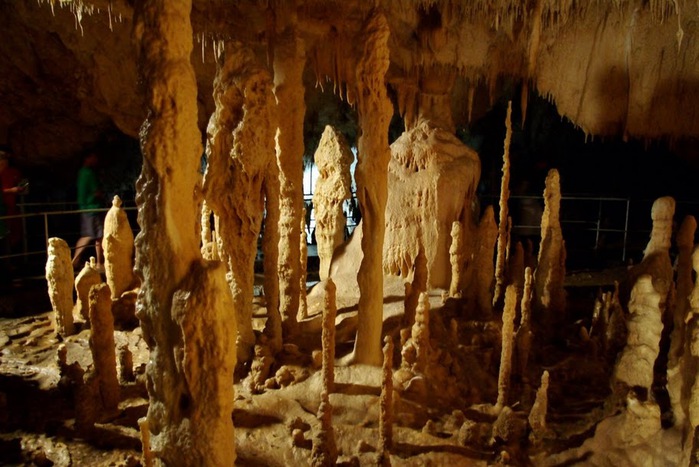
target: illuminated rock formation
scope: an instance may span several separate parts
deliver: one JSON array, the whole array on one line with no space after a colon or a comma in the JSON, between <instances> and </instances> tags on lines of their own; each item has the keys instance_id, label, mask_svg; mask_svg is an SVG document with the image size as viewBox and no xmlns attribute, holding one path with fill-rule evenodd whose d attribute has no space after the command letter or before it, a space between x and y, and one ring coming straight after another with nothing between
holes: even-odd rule
<instances>
[{"instance_id":1,"label":"illuminated rock formation","mask_svg":"<svg viewBox=\"0 0 699 467\"><path fill-rule=\"evenodd\" d=\"M67 243L63 240L56 237L49 238L48 249L48 257L45 269L46 273L46 279L48 286L48 292L55 318L56 333L64 338L74 333L73 318L73 294L74 280L70 249Z\"/></svg>"},{"instance_id":2,"label":"illuminated rock formation","mask_svg":"<svg viewBox=\"0 0 699 467\"><path fill-rule=\"evenodd\" d=\"M455 220L452 224L451 237L451 243L449 251L451 267L451 281L449 289L449 295L453 297L460 297L461 292L462 274L462 269L464 264L463 255L463 231L461 223Z\"/></svg>"},{"instance_id":3,"label":"illuminated rock formation","mask_svg":"<svg viewBox=\"0 0 699 467\"><path fill-rule=\"evenodd\" d=\"M214 99L217 107L208 124L208 163L203 185L204 195L208 204L219 219L216 234L221 240L222 248L219 254L228 264L231 276L231 289L237 315L239 337L238 346L239 358L244 361L250 356L255 340L252 328L252 301L254 281L254 264L264 209L264 193L263 184L270 170L270 166L276 163L274 155L275 110L272 79L268 71L258 64L251 52L234 44L229 44L214 83Z\"/></svg>"},{"instance_id":4,"label":"illuminated rock formation","mask_svg":"<svg viewBox=\"0 0 699 467\"><path fill-rule=\"evenodd\" d=\"M94 257L91 257L89 262L86 262L85 265L75 279L75 288L77 295L77 300L75 305L75 309L78 315L82 317L85 321L89 323L89 293L92 287L101 283L101 275L95 268L95 262Z\"/></svg>"},{"instance_id":5,"label":"illuminated rock formation","mask_svg":"<svg viewBox=\"0 0 699 467\"><path fill-rule=\"evenodd\" d=\"M111 309L111 292L108 284L100 284L91 289L89 295L89 308L91 328L89 342L93 358L95 375L98 382L101 406L105 413L112 414L117 410L120 398L120 388L117 373L116 355L114 335L114 327Z\"/></svg>"},{"instance_id":6,"label":"illuminated rock formation","mask_svg":"<svg viewBox=\"0 0 699 467\"><path fill-rule=\"evenodd\" d=\"M650 390L654 376L653 368L660 349L660 337L663 326L661 318L660 301L660 294L655 290L650 276L644 275L639 278L633 288L629 305L630 317L627 324L628 330L628 338L627 343L616 365L614 372L614 379L630 388L637 386Z\"/></svg>"},{"instance_id":7,"label":"illuminated rock formation","mask_svg":"<svg viewBox=\"0 0 699 467\"><path fill-rule=\"evenodd\" d=\"M534 273L535 295L535 308L541 316L541 320L550 328L562 319L561 315L565 310L565 292L563 286L565 275L565 262L566 252L560 224L560 205L561 195L559 174L557 170L553 169L548 172L544 194L545 206L541 226L541 240L536 269Z\"/></svg>"},{"instance_id":8,"label":"illuminated rock formation","mask_svg":"<svg viewBox=\"0 0 699 467\"><path fill-rule=\"evenodd\" d=\"M358 143L358 162L355 174L359 204L362 213L363 235L361 244L363 255L357 278L360 293L357 332L352 361L377 366L381 364L381 330L383 318L383 281L382 254L384 250L385 212L387 194L388 166L391 154L388 144L388 128L393 111L393 107L387 95L384 78L390 63L388 43L390 32L385 16L378 10L372 12L366 20L363 31L363 49L356 70L359 126L363 131Z\"/></svg>"},{"instance_id":9,"label":"illuminated rock formation","mask_svg":"<svg viewBox=\"0 0 699 467\"><path fill-rule=\"evenodd\" d=\"M219 263L207 263L201 259L199 234L197 225L200 214L196 194L199 181L198 167L202 151L200 134L197 128L196 82L190 60L193 41L190 19L191 1L174 2L157 1L136 3L134 34L147 93L148 118L143 127L141 144L144 158L142 172L137 185L140 232L136 239L136 272L143 279L137 306L137 312L151 356L146 370L150 400L147 419L150 436L150 450L157 462L174 465L233 465L235 461L234 431L231 416L233 408L233 370L236 362L235 339L237 333L234 306L225 276L225 267Z\"/></svg>"},{"instance_id":10,"label":"illuminated rock formation","mask_svg":"<svg viewBox=\"0 0 699 467\"><path fill-rule=\"evenodd\" d=\"M492 313L494 269L493 259L497 236L497 227L494 217L494 211L492 206L488 206L485 210L478 226L476 237L476 244L473 256L472 270L471 277L465 292L466 297L481 317L489 318Z\"/></svg>"},{"instance_id":11,"label":"illuminated rock formation","mask_svg":"<svg viewBox=\"0 0 699 467\"><path fill-rule=\"evenodd\" d=\"M493 305L497 304L504 293L506 273L506 260L508 256L508 250L510 238L508 201L510 193L509 187L510 175L510 146L512 135L511 115L512 105L509 101L505 123L506 127L506 132L504 144L503 160L501 186L500 191L498 232L497 241L497 252L495 270L495 286L493 298Z\"/></svg>"},{"instance_id":12,"label":"illuminated rock formation","mask_svg":"<svg viewBox=\"0 0 699 467\"><path fill-rule=\"evenodd\" d=\"M546 433L547 429L546 419L548 408L548 398L549 376L548 371L544 371L541 377L541 384L536 393L536 398L528 417L528 421L531 428L530 438L535 442L540 441Z\"/></svg>"},{"instance_id":13,"label":"illuminated rock formation","mask_svg":"<svg viewBox=\"0 0 699 467\"><path fill-rule=\"evenodd\" d=\"M353 155L343 135L331 126L326 126L314 156L314 160L319 172L313 196L313 205L315 210L316 238L320 263L319 272L320 280L324 280L328 277L334 249L343 242L346 220L344 216L342 206L344 201L351 197L351 177L349 168L354 159Z\"/></svg>"},{"instance_id":14,"label":"illuminated rock formation","mask_svg":"<svg viewBox=\"0 0 699 467\"><path fill-rule=\"evenodd\" d=\"M498 392L496 408L501 409L507 405L508 401L510 382L510 377L512 369L512 358L514 347L514 323L516 312L516 301L517 295L514 286L508 286L505 293L505 300L504 309L502 317L502 336L501 353L498 383Z\"/></svg>"},{"instance_id":15,"label":"illuminated rock formation","mask_svg":"<svg viewBox=\"0 0 699 467\"><path fill-rule=\"evenodd\" d=\"M126 214L121 207L123 201L116 195L112 202L112 206L104 219L104 235L102 243L104 251L105 271L106 282L112 292L112 298L117 299L134 284L133 265L134 243L134 236Z\"/></svg>"},{"instance_id":16,"label":"illuminated rock formation","mask_svg":"<svg viewBox=\"0 0 699 467\"><path fill-rule=\"evenodd\" d=\"M394 345L392 339L389 335L384 338L385 344L383 350L384 359L382 369L382 381L380 401L379 432L379 440L378 453L379 455L378 464L384 466L391 465L390 460L390 452L393 447L393 358Z\"/></svg>"}]
</instances>

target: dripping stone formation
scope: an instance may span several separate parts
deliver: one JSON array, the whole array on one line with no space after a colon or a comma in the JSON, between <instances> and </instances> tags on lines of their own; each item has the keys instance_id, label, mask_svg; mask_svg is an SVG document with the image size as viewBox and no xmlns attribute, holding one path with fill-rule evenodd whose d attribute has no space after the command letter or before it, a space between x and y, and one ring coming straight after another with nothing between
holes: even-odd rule
<instances>
[{"instance_id":1,"label":"dripping stone formation","mask_svg":"<svg viewBox=\"0 0 699 467\"><path fill-rule=\"evenodd\" d=\"M586 135L670 142L699 136L696 77L699 49L696 1L622 0L613 2L363 1L212 2L201 0L40 0L0 4L12 32L21 28L37 48L8 66L7 81L21 92L18 75L36 81L41 72L76 78L61 89L45 88L60 103L42 103L37 96L12 101L15 113L38 109L53 116L28 125L1 109L2 137L24 158L63 158L95 141L102 126L139 140L142 163L135 189L138 218L130 219L117 195L104 219L104 270L92 258L74 272L68 238L46 238L45 282L51 311L36 309L31 317L0 318L0 456L18 465L273 465L698 465L699 456L699 246L695 247L696 220L682 211L673 196L659 196L644 217L651 234L637 264L624 264L613 280L583 290L573 284L564 232L566 173L550 166L541 178L541 211L532 235L519 235L515 225L517 172L523 166L516 145L545 99ZM497 124L499 135L495 198L478 196L487 178L484 156L457 131L503 99L507 110ZM318 172L311 196L303 190L304 167L311 155ZM0 83L0 100L11 93ZM607 70L625 67L621 77ZM0 46L9 55L14 43Z\"/></svg>"}]
</instances>

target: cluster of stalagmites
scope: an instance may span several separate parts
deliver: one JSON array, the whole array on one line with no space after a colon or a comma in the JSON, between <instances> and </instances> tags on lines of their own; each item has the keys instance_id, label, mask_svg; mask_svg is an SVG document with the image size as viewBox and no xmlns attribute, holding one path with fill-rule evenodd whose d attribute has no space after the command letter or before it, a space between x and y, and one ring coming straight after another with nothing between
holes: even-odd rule
<instances>
[{"instance_id":1,"label":"cluster of stalagmites","mask_svg":"<svg viewBox=\"0 0 699 467\"><path fill-rule=\"evenodd\" d=\"M96 267L94 257L90 259L74 278L70 249L65 241L55 237L49 239L46 272L49 294L53 310L56 336L62 341L58 348L57 359L63 385L71 389L74 398L76 428L82 433L88 433L94 424L115 418L119 414L120 387L135 382L132 354L126 345L117 346L115 342L115 326L121 329L133 329L137 322L135 318L135 298L138 284L133 274L133 245L134 237L126 215L121 207L121 200L116 196L104 224L105 282ZM87 368L82 368L78 362L69 360L67 345L78 332L89 327L89 345L93 363Z\"/></svg>"}]
</instances>

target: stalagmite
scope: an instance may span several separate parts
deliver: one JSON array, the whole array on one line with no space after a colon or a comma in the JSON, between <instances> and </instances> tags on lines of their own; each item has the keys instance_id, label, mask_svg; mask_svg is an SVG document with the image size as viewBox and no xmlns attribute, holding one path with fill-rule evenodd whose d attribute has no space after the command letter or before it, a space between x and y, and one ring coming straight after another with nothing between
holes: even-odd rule
<instances>
[{"instance_id":1,"label":"stalagmite","mask_svg":"<svg viewBox=\"0 0 699 467\"><path fill-rule=\"evenodd\" d=\"M203 201L201 211L201 242L202 244L201 249L202 257L208 261L220 260L218 253L215 231L212 230L211 225L211 220L213 212L206 202L207 201Z\"/></svg>"},{"instance_id":2,"label":"stalagmite","mask_svg":"<svg viewBox=\"0 0 699 467\"><path fill-rule=\"evenodd\" d=\"M515 243L514 252L509 258L509 262L507 274L509 283L515 286L517 290L518 299L521 298L524 286L525 280L524 250L522 245L519 241Z\"/></svg>"},{"instance_id":3,"label":"stalagmite","mask_svg":"<svg viewBox=\"0 0 699 467\"><path fill-rule=\"evenodd\" d=\"M91 256L90 261L86 262L84 267L75 279L75 288L77 296L77 299L75 307L77 312L85 321L89 323L89 293L92 287L101 283L101 276L95 267L95 258Z\"/></svg>"},{"instance_id":4,"label":"stalagmite","mask_svg":"<svg viewBox=\"0 0 699 467\"><path fill-rule=\"evenodd\" d=\"M299 242L300 250L300 262L299 285L299 308L297 317L299 320L307 318L308 311L307 298L307 273L308 253L307 234L305 229L306 207L302 211L300 231L300 238Z\"/></svg>"},{"instance_id":5,"label":"stalagmite","mask_svg":"<svg viewBox=\"0 0 699 467\"><path fill-rule=\"evenodd\" d=\"M393 447L393 356L394 346L392 336L386 336L384 340L385 344L383 351L382 382L380 401L379 424L379 440L378 453L379 455L378 464L384 466L390 465L390 453Z\"/></svg>"},{"instance_id":6,"label":"stalagmite","mask_svg":"<svg viewBox=\"0 0 699 467\"><path fill-rule=\"evenodd\" d=\"M653 368L660 349L660 337L663 327L659 305L661 295L655 290L650 276L644 275L639 278L633 288L629 305L629 310L631 315L627 324L628 332L627 344L618 361L614 373L615 381L623 383L629 387L639 386L650 391L654 376Z\"/></svg>"},{"instance_id":7,"label":"stalagmite","mask_svg":"<svg viewBox=\"0 0 699 467\"><path fill-rule=\"evenodd\" d=\"M687 403L687 409L690 425L694 431L694 451L699 450L699 416L699 373L697 364L699 361L699 279L695 283L689 298L690 311L686 318L687 322L689 355L687 356L694 365L694 372L688 371L687 385L690 386L689 397ZM692 255L692 266L695 273L699 278L699 246L694 248ZM687 365L690 369L692 365Z\"/></svg>"},{"instance_id":8,"label":"stalagmite","mask_svg":"<svg viewBox=\"0 0 699 467\"><path fill-rule=\"evenodd\" d=\"M385 228L385 210L387 195L387 173L390 154L388 143L388 128L393 112L393 107L388 97L384 78L390 63L388 43L390 31L386 18L379 10L372 12L364 25L362 54L356 69L359 126L361 130L358 145L358 162L355 174L358 198L362 215L363 232L362 243L363 258L357 276L360 294L359 303L357 334L352 358L355 363L377 365L381 365L381 334L383 318L383 272L382 257Z\"/></svg>"},{"instance_id":9,"label":"stalagmite","mask_svg":"<svg viewBox=\"0 0 699 467\"><path fill-rule=\"evenodd\" d=\"M527 374L528 363L533 335L532 329L531 316L532 284L532 273L531 268L527 267L524 274L524 286L521 301L521 314L520 325L516 334L516 343L518 363L518 370L521 377L525 383L529 380Z\"/></svg>"},{"instance_id":10,"label":"stalagmite","mask_svg":"<svg viewBox=\"0 0 699 467\"><path fill-rule=\"evenodd\" d=\"M565 310L565 291L563 286L565 277L565 247L559 217L561 195L559 175L557 169L551 169L546 179L546 187L544 191L545 206L541 226L541 240L538 257L537 267L534 273L535 292L534 297L537 310L541 319L549 329L560 322L561 315Z\"/></svg>"},{"instance_id":11,"label":"stalagmite","mask_svg":"<svg viewBox=\"0 0 699 467\"><path fill-rule=\"evenodd\" d=\"M493 301L492 288L494 277L494 267L493 262L494 250L497 238L497 227L494 217L494 210L492 206L488 206L484 211L477 230L476 249L475 249L472 269L474 270L470 283L465 292L469 300L475 307L481 317L487 320L492 314L492 305Z\"/></svg>"},{"instance_id":12,"label":"stalagmite","mask_svg":"<svg viewBox=\"0 0 699 467\"><path fill-rule=\"evenodd\" d=\"M536 393L536 398L528 417L529 424L532 431L529 438L535 442L540 441L546 432L546 420L548 405L549 371L544 371L541 378L541 384Z\"/></svg>"},{"instance_id":13,"label":"stalagmite","mask_svg":"<svg viewBox=\"0 0 699 467\"><path fill-rule=\"evenodd\" d=\"M426 369L430 351L430 310L429 295L426 293L421 293L420 295L415 317L415 322L411 330L411 342L415 349L415 363L411 369L417 373L424 373Z\"/></svg>"},{"instance_id":14,"label":"stalagmite","mask_svg":"<svg viewBox=\"0 0 699 467\"><path fill-rule=\"evenodd\" d=\"M329 395L334 389L335 332L335 320L337 311L336 302L336 287L331 278L324 283L325 295L322 322L322 379L321 402L318 410L317 417L320 423L320 428L313 441L313 447L311 455L313 466L330 466L335 465L337 457L337 451L332 424L332 408L330 404Z\"/></svg>"},{"instance_id":15,"label":"stalagmite","mask_svg":"<svg viewBox=\"0 0 699 467\"><path fill-rule=\"evenodd\" d=\"M110 286L113 300L119 298L123 292L127 291L134 282L133 265L134 243L134 236L126 214L121 207L123 201L116 195L112 202L112 206L105 217L104 224L104 235L102 244L104 252L105 270L106 283Z\"/></svg>"},{"instance_id":16,"label":"stalagmite","mask_svg":"<svg viewBox=\"0 0 699 467\"><path fill-rule=\"evenodd\" d=\"M141 438L142 450L142 462L145 467L153 467L154 463L154 457L152 452L150 448L150 430L148 421L147 417L143 417L138 420L139 429Z\"/></svg>"},{"instance_id":17,"label":"stalagmite","mask_svg":"<svg viewBox=\"0 0 699 467\"><path fill-rule=\"evenodd\" d=\"M318 255L320 262L319 272L320 280L325 280L328 276L333 253L337 247L343 242L346 219L343 213L343 202L351 197L351 181L350 166L353 161L354 157L344 136L329 124L325 128L314 156L314 160L319 172L313 196L313 205L315 210L316 236Z\"/></svg>"},{"instance_id":18,"label":"stalagmite","mask_svg":"<svg viewBox=\"0 0 699 467\"><path fill-rule=\"evenodd\" d=\"M510 233L508 227L508 221L509 215L508 202L510 193L509 189L510 171L510 160L509 153L512 134L511 116L512 106L510 101L508 106L505 123L506 127L506 132L504 146L502 174L499 207L500 205L498 226L497 245L497 252L495 270L495 286L493 298L493 305L499 302L502 296L505 287L506 259Z\"/></svg>"},{"instance_id":19,"label":"stalagmite","mask_svg":"<svg viewBox=\"0 0 699 467\"><path fill-rule=\"evenodd\" d=\"M64 338L74 333L73 317L72 313L73 309L73 295L74 279L70 248L64 240L56 237L49 238L48 249L48 257L45 270L48 287L48 292L55 318L56 333Z\"/></svg>"},{"instance_id":20,"label":"stalagmite","mask_svg":"<svg viewBox=\"0 0 699 467\"><path fill-rule=\"evenodd\" d=\"M267 70L259 64L251 51L230 43L222 64L218 69L214 84L214 100L217 109L211 117L207 130L209 141L207 148L209 157L203 187L207 204L220 219L215 233L221 238L223 249L219 254L227 260L231 276L231 289L237 315L239 338L238 345L239 359L246 360L250 357L255 340L252 328L252 302L254 282L254 266L264 209L264 196L263 183L271 165L276 163L274 156L274 134L275 110L271 76Z\"/></svg>"},{"instance_id":21,"label":"stalagmite","mask_svg":"<svg viewBox=\"0 0 699 467\"><path fill-rule=\"evenodd\" d=\"M89 295L89 308L91 328L89 342L93 358L95 375L98 381L101 406L106 413L111 414L117 410L120 398L120 388L117 373L113 318L111 310L111 292L108 284L98 284L91 289Z\"/></svg>"},{"instance_id":22,"label":"stalagmite","mask_svg":"<svg viewBox=\"0 0 699 467\"><path fill-rule=\"evenodd\" d=\"M671 345L669 366L674 366L681 354L685 346L685 337L686 333L685 320L691 307L689 299L694 286L692 276L692 255L694 247L694 239L697 226L696 219L692 216L687 216L683 221L676 236L676 242L678 250L677 265L677 300L673 312L674 320L673 331L671 337Z\"/></svg>"},{"instance_id":23,"label":"stalagmite","mask_svg":"<svg viewBox=\"0 0 699 467\"><path fill-rule=\"evenodd\" d=\"M303 194L302 185L303 173L304 135L303 130L305 110L303 74L306 62L305 45L296 27L296 1L285 3L283 9L279 3L276 13L277 36L275 40L273 54L274 84L274 93L277 102L278 126L276 137L276 150L278 165L280 169L280 203L278 275L279 279L279 307L285 335L295 333L297 328L296 316L299 310L301 262L300 263L299 227L302 223Z\"/></svg>"},{"instance_id":24,"label":"stalagmite","mask_svg":"<svg viewBox=\"0 0 699 467\"><path fill-rule=\"evenodd\" d=\"M280 215L279 186L279 170L277 164L273 163L268 166L263 185L265 197L265 214L263 239L262 243L264 276L263 283L267 316L264 333L268 340L268 344L274 353L282 349L282 321L279 308L279 277L277 273L278 269L279 247L279 223Z\"/></svg>"},{"instance_id":25,"label":"stalagmite","mask_svg":"<svg viewBox=\"0 0 699 467\"><path fill-rule=\"evenodd\" d=\"M514 321L516 313L516 289L511 285L506 288L504 309L502 317L502 338L501 355L498 382L498 393L496 405L496 409L501 409L507 405L508 401L510 382L510 377L512 366L512 357L514 342Z\"/></svg>"},{"instance_id":26,"label":"stalagmite","mask_svg":"<svg viewBox=\"0 0 699 467\"><path fill-rule=\"evenodd\" d=\"M193 40L190 16L192 6L190 0L177 1L154 0L135 3L134 35L146 90L147 119L141 131L141 146L144 158L142 172L137 184L138 219L141 230L136 239L136 271L143 281L137 304L137 313L151 354L146 370L149 403L147 421L151 450L157 462L170 465L233 465L236 460L232 416L234 393L232 383L236 357L236 321L229 287L225 278L225 267L219 263L207 263L201 259L198 227L199 203L197 199L201 150L201 136L197 127L197 92L195 76L190 62Z\"/></svg>"},{"instance_id":27,"label":"stalagmite","mask_svg":"<svg viewBox=\"0 0 699 467\"><path fill-rule=\"evenodd\" d=\"M452 271L449 295L453 297L460 297L462 276L461 274L464 261L463 258L463 231L461 223L455 220L452 224L451 236L452 240L449 252L450 254L451 269Z\"/></svg>"},{"instance_id":28,"label":"stalagmite","mask_svg":"<svg viewBox=\"0 0 699 467\"><path fill-rule=\"evenodd\" d=\"M118 357L120 370L119 375L119 380L120 384L126 384L130 383L134 381L133 362L133 355L128 346L128 344L125 344L119 347Z\"/></svg>"}]
</instances>

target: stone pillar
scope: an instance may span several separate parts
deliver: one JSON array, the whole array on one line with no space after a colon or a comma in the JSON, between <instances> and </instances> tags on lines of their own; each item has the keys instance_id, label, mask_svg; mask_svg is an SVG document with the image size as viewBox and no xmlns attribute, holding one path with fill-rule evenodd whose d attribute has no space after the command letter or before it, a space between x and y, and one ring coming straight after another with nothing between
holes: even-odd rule
<instances>
[{"instance_id":1,"label":"stone pillar","mask_svg":"<svg viewBox=\"0 0 699 467\"><path fill-rule=\"evenodd\" d=\"M358 162L355 174L358 198L362 215L363 232L362 243L363 258L357 276L360 293L358 309L358 327L352 359L355 363L369 364L377 366L381 364L381 335L383 319L383 271L382 258L385 227L385 209L387 197L387 182L390 153L388 142L388 129L393 113L393 107L386 91L385 76L390 63L390 53L388 45L390 30L385 16L376 10L371 12L364 26L362 52L356 69L358 114L360 131L358 146Z\"/></svg>"},{"instance_id":2,"label":"stone pillar","mask_svg":"<svg viewBox=\"0 0 699 467\"><path fill-rule=\"evenodd\" d=\"M322 135L314 157L319 173L313 197L313 203L315 211L316 235L318 254L320 261L319 275L321 281L328 277L334 249L344 242L344 229L347 222L343 212L343 202L351 197L351 176L349 168L353 161L354 157L343 135L332 127L327 125Z\"/></svg>"},{"instance_id":3,"label":"stone pillar","mask_svg":"<svg viewBox=\"0 0 699 467\"><path fill-rule=\"evenodd\" d=\"M89 308L91 328L90 332L89 343L92 355L95 375L98 382L101 405L106 413L112 414L117 411L120 398L120 388L117 374L115 342L114 337L114 322L111 309L111 292L108 284L99 284L91 288L89 295Z\"/></svg>"},{"instance_id":4,"label":"stone pillar","mask_svg":"<svg viewBox=\"0 0 699 467\"><path fill-rule=\"evenodd\" d=\"M84 267L75 279L75 288L77 296L77 301L75 307L78 314L89 324L89 293L92 287L101 283L101 275L95 268L95 258L91 256L90 261L86 262Z\"/></svg>"},{"instance_id":5,"label":"stone pillar","mask_svg":"<svg viewBox=\"0 0 699 467\"><path fill-rule=\"evenodd\" d=\"M118 299L134 282L133 265L134 243L134 236L126 214L121 207L123 201L116 195L113 200L112 205L105 218L104 225L104 235L102 244L104 251L106 283L109 285L113 299Z\"/></svg>"},{"instance_id":6,"label":"stone pillar","mask_svg":"<svg viewBox=\"0 0 699 467\"><path fill-rule=\"evenodd\" d=\"M545 208L542 216L541 231L541 238L537 266L534 274L536 310L540 313L540 317L548 328L553 327L565 310L565 292L563 287L565 276L565 249L559 217L561 195L560 186L560 178L557 169L551 169L547 175L544 193Z\"/></svg>"},{"instance_id":7,"label":"stone pillar","mask_svg":"<svg viewBox=\"0 0 699 467\"><path fill-rule=\"evenodd\" d=\"M48 251L48 257L45 269L49 297L55 317L55 327L56 333L65 339L69 335L73 334L74 330L72 310L73 310L73 295L74 279L70 248L64 240L56 237L49 238Z\"/></svg>"},{"instance_id":8,"label":"stone pillar","mask_svg":"<svg viewBox=\"0 0 699 467\"><path fill-rule=\"evenodd\" d=\"M268 339L268 344L274 353L282 349L282 321L279 308L279 279L278 272L279 244L280 238L279 233L280 205L279 170L275 160L275 164L269 164L263 185L265 196L266 216L264 222L263 245L263 256L264 280L263 284L267 314L267 319L264 330L264 334Z\"/></svg>"},{"instance_id":9,"label":"stone pillar","mask_svg":"<svg viewBox=\"0 0 699 467\"><path fill-rule=\"evenodd\" d=\"M197 85L190 59L193 43L190 19L192 0L138 0L134 7L134 37L146 92L147 119L141 130L141 146L144 158L142 171L137 184L138 219L141 230L136 239L136 272L142 279L136 310L151 354L146 373L150 401L147 418L151 452L156 462L168 465L234 465L236 456L232 416L234 393L232 382L236 358L235 347L236 323L230 291L225 279L225 268L219 263L206 263L201 258L200 246L198 185L200 178L201 135L197 126Z\"/></svg>"},{"instance_id":10,"label":"stone pillar","mask_svg":"<svg viewBox=\"0 0 699 467\"><path fill-rule=\"evenodd\" d=\"M378 464L382 466L390 466L390 452L393 446L393 375L393 360L394 344L391 336L386 336L384 340L385 344L383 351L382 382L380 400L379 429Z\"/></svg>"},{"instance_id":11,"label":"stone pillar","mask_svg":"<svg viewBox=\"0 0 699 467\"><path fill-rule=\"evenodd\" d=\"M303 168L304 138L303 127L306 107L304 98L305 92L303 73L306 63L305 46L295 27L295 14L296 2L290 1L284 11L276 10L278 20L285 18L286 23L281 33L275 40L273 63L274 73L274 93L277 102L278 126L276 137L276 150L278 165L280 169L280 202L278 275L279 279L279 308L283 323L283 331L285 335L296 332L298 326L296 318L299 308L299 291L301 264L300 260L299 229L303 219Z\"/></svg>"},{"instance_id":12,"label":"stone pillar","mask_svg":"<svg viewBox=\"0 0 699 467\"><path fill-rule=\"evenodd\" d=\"M226 49L222 64L217 71L214 83L214 99L216 109L209 122L207 130L208 138L208 163L204 181L203 190L207 203L219 219L217 231L223 246L222 256L227 260L232 279L230 284L238 320L238 358L243 361L251 357L255 339L252 327L252 304L254 281L254 266L258 245L258 241L264 210L264 192L263 183L271 164L276 164L274 149L274 132L276 116L271 76L265 68L259 65L252 51L230 43Z\"/></svg>"}]
</instances>

